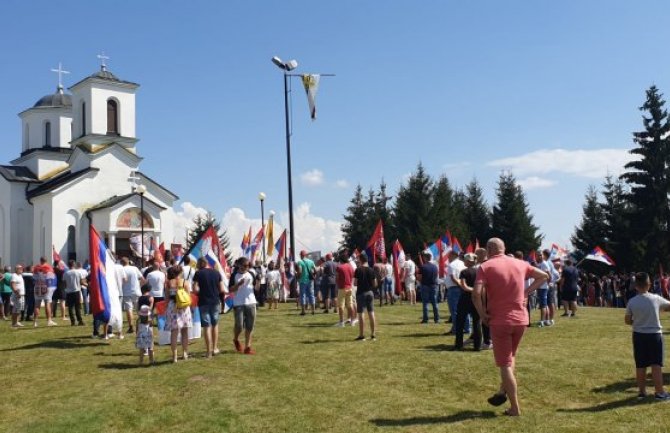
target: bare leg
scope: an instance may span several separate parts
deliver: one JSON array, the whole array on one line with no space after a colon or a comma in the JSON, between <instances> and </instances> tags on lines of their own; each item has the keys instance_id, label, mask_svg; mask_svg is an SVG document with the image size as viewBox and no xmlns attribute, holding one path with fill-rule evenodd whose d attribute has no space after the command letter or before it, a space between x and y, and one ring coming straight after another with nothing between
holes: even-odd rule
<instances>
[{"instance_id":1,"label":"bare leg","mask_svg":"<svg viewBox=\"0 0 670 433\"><path fill-rule=\"evenodd\" d=\"M206 348L207 356L210 356L213 350L212 347L212 326L207 326L209 327L204 327L203 331L205 339ZM237 339L237 336L234 338Z\"/></svg>"},{"instance_id":2,"label":"bare leg","mask_svg":"<svg viewBox=\"0 0 670 433\"><path fill-rule=\"evenodd\" d=\"M364 337L364 317L363 313L359 313L358 315L359 327L359 338L362 337Z\"/></svg>"},{"instance_id":3,"label":"bare leg","mask_svg":"<svg viewBox=\"0 0 670 433\"><path fill-rule=\"evenodd\" d=\"M246 330L245 328L245 349L247 349L251 347L252 339L252 331L250 330Z\"/></svg>"},{"instance_id":4,"label":"bare leg","mask_svg":"<svg viewBox=\"0 0 670 433\"><path fill-rule=\"evenodd\" d=\"M212 327L212 337L211 346L212 352L218 350L219 334L219 328L218 324Z\"/></svg>"},{"instance_id":5,"label":"bare leg","mask_svg":"<svg viewBox=\"0 0 670 433\"><path fill-rule=\"evenodd\" d=\"M144 362L144 350L142 349L140 349L139 352L140 358L139 363L141 366Z\"/></svg>"},{"instance_id":6,"label":"bare leg","mask_svg":"<svg viewBox=\"0 0 670 433\"><path fill-rule=\"evenodd\" d=\"M576 301L572 301L571 303L570 301L570 309L572 313L573 317L576 314L577 310L577 305Z\"/></svg>"},{"instance_id":7,"label":"bare leg","mask_svg":"<svg viewBox=\"0 0 670 433\"><path fill-rule=\"evenodd\" d=\"M500 373L501 377L502 387L506 393L511 405L509 412L510 415L520 415L520 410L517 391L517 384L516 379L514 375L514 366L507 366L505 367L500 367Z\"/></svg>"},{"instance_id":8,"label":"bare leg","mask_svg":"<svg viewBox=\"0 0 670 433\"><path fill-rule=\"evenodd\" d=\"M372 312L368 312L369 319L370 323L371 336L373 336L373 338L376 334L376 320L374 312L370 311Z\"/></svg>"},{"instance_id":9,"label":"bare leg","mask_svg":"<svg viewBox=\"0 0 670 433\"><path fill-rule=\"evenodd\" d=\"M184 359L188 359L188 348L189 342L188 333L189 329L185 327L181 329L181 344L183 352L183 355Z\"/></svg>"},{"instance_id":10,"label":"bare leg","mask_svg":"<svg viewBox=\"0 0 670 433\"><path fill-rule=\"evenodd\" d=\"M656 393L659 394L664 392L663 380L662 367L658 365L651 365L651 369L653 381Z\"/></svg>"},{"instance_id":11,"label":"bare leg","mask_svg":"<svg viewBox=\"0 0 670 433\"><path fill-rule=\"evenodd\" d=\"M646 391L646 368L636 368L636 380L638 388L639 393L644 394Z\"/></svg>"},{"instance_id":12,"label":"bare leg","mask_svg":"<svg viewBox=\"0 0 670 433\"><path fill-rule=\"evenodd\" d=\"M176 329L172 329L171 332L171 346L172 358L173 362L177 362L178 357L177 356L177 340L178 332L180 332Z\"/></svg>"}]
</instances>

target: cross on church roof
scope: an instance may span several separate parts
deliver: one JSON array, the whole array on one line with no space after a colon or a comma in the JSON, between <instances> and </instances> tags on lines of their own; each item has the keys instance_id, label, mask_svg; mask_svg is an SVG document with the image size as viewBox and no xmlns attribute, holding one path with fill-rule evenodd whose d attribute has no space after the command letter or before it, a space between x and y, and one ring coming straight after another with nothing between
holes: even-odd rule
<instances>
[{"instance_id":1,"label":"cross on church roof","mask_svg":"<svg viewBox=\"0 0 670 433\"><path fill-rule=\"evenodd\" d=\"M137 174L137 172L133 170L128 178L129 182L130 181L133 193L135 191L138 185L137 181L141 180L141 179Z\"/></svg>"},{"instance_id":2,"label":"cross on church roof","mask_svg":"<svg viewBox=\"0 0 670 433\"><path fill-rule=\"evenodd\" d=\"M101 69L102 71L106 71L106 70L107 64L106 66L105 60L109 60L111 58L107 56L106 56L104 52L104 50L102 53L97 55L97 58L101 60Z\"/></svg>"},{"instance_id":3,"label":"cross on church roof","mask_svg":"<svg viewBox=\"0 0 670 433\"><path fill-rule=\"evenodd\" d=\"M63 90L62 77L63 74L69 74L70 72L62 69L62 65L60 61L57 69L51 69L51 71L57 73L58 75L58 91L62 93Z\"/></svg>"}]
</instances>

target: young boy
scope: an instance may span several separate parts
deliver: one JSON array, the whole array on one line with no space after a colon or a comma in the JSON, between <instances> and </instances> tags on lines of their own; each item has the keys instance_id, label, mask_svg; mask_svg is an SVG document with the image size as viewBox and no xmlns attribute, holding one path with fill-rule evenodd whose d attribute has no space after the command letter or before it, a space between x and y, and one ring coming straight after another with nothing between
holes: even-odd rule
<instances>
[{"instance_id":1,"label":"young boy","mask_svg":"<svg viewBox=\"0 0 670 433\"><path fill-rule=\"evenodd\" d=\"M625 318L625 323L633 326L633 341L634 357L636 365L636 378L639 391L638 398L646 398L646 373L647 367L651 367L652 374L655 390L655 400L670 401L670 394L664 391L662 370L663 362L663 344L662 329L659 317L660 311L670 311L670 302L659 296L648 292L651 285L649 277L647 273L642 272L635 275L635 287L638 294L630 299L628 303Z\"/></svg>"}]
</instances>

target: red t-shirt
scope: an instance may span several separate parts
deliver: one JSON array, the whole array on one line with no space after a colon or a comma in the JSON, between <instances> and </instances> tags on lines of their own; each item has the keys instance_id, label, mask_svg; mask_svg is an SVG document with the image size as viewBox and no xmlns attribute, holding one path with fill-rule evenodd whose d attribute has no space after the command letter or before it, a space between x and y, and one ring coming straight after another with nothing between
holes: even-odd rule
<instances>
[{"instance_id":1,"label":"red t-shirt","mask_svg":"<svg viewBox=\"0 0 670 433\"><path fill-rule=\"evenodd\" d=\"M336 269L336 284L338 289L351 289L354 273L353 267L348 262L343 264L339 264Z\"/></svg>"},{"instance_id":2,"label":"red t-shirt","mask_svg":"<svg viewBox=\"0 0 670 433\"><path fill-rule=\"evenodd\" d=\"M499 255L491 258L480 266L477 273L476 281L485 284L486 293L487 311L489 315L489 324L494 325L527 325L529 320L528 313L524 305L525 295L525 280L529 278L534 269L528 262L503 255Z\"/></svg>"}]
</instances>

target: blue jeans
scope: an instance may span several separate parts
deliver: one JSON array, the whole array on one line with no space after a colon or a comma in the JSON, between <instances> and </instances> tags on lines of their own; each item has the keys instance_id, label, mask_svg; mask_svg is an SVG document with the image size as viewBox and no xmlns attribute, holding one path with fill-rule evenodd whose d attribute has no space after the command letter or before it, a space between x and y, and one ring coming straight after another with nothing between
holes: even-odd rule
<instances>
[{"instance_id":1,"label":"blue jeans","mask_svg":"<svg viewBox=\"0 0 670 433\"><path fill-rule=\"evenodd\" d=\"M87 315L90 313L89 292L88 288L86 288L82 287L81 291L83 300L84 314Z\"/></svg>"},{"instance_id":2,"label":"blue jeans","mask_svg":"<svg viewBox=\"0 0 670 433\"><path fill-rule=\"evenodd\" d=\"M315 305L314 284L312 280L307 282L300 282L300 304L303 306L308 305Z\"/></svg>"},{"instance_id":3,"label":"blue jeans","mask_svg":"<svg viewBox=\"0 0 670 433\"><path fill-rule=\"evenodd\" d=\"M447 289L447 293L446 297L452 321L451 331L454 332L457 318L458 303L459 301L462 289L457 286L452 286ZM464 330L465 333L470 333L471 329L471 323L468 316L468 320L466 320Z\"/></svg>"},{"instance_id":4,"label":"blue jeans","mask_svg":"<svg viewBox=\"0 0 670 433\"><path fill-rule=\"evenodd\" d=\"M383 293L386 294L386 293L391 294L393 293L393 282L392 278L388 277L385 277L383 283Z\"/></svg>"},{"instance_id":5,"label":"blue jeans","mask_svg":"<svg viewBox=\"0 0 670 433\"><path fill-rule=\"evenodd\" d=\"M437 301L437 286L428 286L420 285L420 292L421 296L423 313L422 322L428 322L428 306L429 302L432 305L434 320L436 323L440 321L439 312Z\"/></svg>"}]
</instances>

